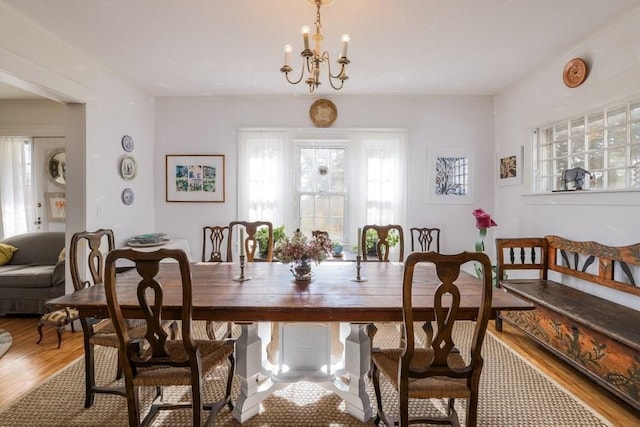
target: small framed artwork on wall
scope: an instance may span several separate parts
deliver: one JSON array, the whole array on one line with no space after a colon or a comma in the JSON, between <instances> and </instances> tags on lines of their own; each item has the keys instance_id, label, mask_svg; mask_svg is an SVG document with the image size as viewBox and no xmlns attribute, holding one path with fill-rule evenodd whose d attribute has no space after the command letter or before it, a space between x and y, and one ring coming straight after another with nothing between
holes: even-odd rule
<instances>
[{"instance_id":1,"label":"small framed artwork on wall","mask_svg":"<svg viewBox=\"0 0 640 427\"><path fill-rule=\"evenodd\" d=\"M59 193L45 193L46 205L47 216L49 222L66 222L66 202L65 193Z\"/></svg>"},{"instance_id":2,"label":"small framed artwork on wall","mask_svg":"<svg viewBox=\"0 0 640 427\"><path fill-rule=\"evenodd\" d=\"M225 202L225 155L185 155L179 154L177 155L166 155L166 202Z\"/></svg>"},{"instance_id":3,"label":"small framed artwork on wall","mask_svg":"<svg viewBox=\"0 0 640 427\"><path fill-rule=\"evenodd\" d=\"M496 173L497 185L505 185L522 184L523 147L521 146L511 151L500 152L497 156L496 167Z\"/></svg>"},{"instance_id":4,"label":"small framed artwork on wall","mask_svg":"<svg viewBox=\"0 0 640 427\"><path fill-rule=\"evenodd\" d=\"M473 154L472 150L462 149L446 149L442 150L430 150L428 154L427 180L428 196L429 203L472 203L473 197L472 193L473 187Z\"/></svg>"}]
</instances>

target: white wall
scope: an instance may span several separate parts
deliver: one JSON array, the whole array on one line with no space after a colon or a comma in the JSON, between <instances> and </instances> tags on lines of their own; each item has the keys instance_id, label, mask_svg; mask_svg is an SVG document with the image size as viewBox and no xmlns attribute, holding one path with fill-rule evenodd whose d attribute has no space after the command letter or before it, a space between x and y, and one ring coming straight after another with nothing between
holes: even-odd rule
<instances>
[{"instance_id":1,"label":"white wall","mask_svg":"<svg viewBox=\"0 0 640 427\"><path fill-rule=\"evenodd\" d=\"M448 253L473 249L477 232L471 211L479 206L489 211L493 203L493 102L491 97L444 97L350 96L341 94L329 97L337 106L338 118L331 129L364 128L403 128L409 131L409 202L407 232L410 226L438 226L443 229L442 250ZM156 119L155 186L156 231L188 239L193 256L199 259L202 249L202 229L203 225L224 224L237 218L237 192L236 171L237 165L236 130L243 127L287 128L304 129L313 127L308 114L309 108L318 96L305 95L289 97L182 97L157 99ZM212 203L165 203L165 154L222 154L226 156L226 202L222 204ZM476 171L473 201L467 204L427 204L427 148L472 149L475 153ZM301 87L292 87L292 94L305 90Z\"/></svg>"},{"instance_id":2,"label":"white wall","mask_svg":"<svg viewBox=\"0 0 640 427\"><path fill-rule=\"evenodd\" d=\"M495 148L498 152L512 149L520 145L525 146L525 162L524 183L520 185L496 188L494 211L499 226L494 233L499 237L520 237L556 234L575 240L592 240L611 245L626 245L640 242L640 229L637 224L640 211L640 192L580 193L529 196L531 185L530 153L532 128L589 112L633 95L640 97L640 25L640 9L637 9L554 60L495 97ZM574 89L567 88L562 81L562 72L565 63L573 57L583 57L589 65L590 70L586 82ZM640 308L640 299L605 290L601 295Z\"/></svg>"},{"instance_id":3,"label":"white wall","mask_svg":"<svg viewBox=\"0 0 640 427\"><path fill-rule=\"evenodd\" d=\"M122 246L132 234L154 227L153 195L154 183L153 169L154 131L154 107L153 98L94 61L88 56L54 37L46 31L22 17L0 0L0 72L19 78L54 94L62 94L62 98L77 101L66 105L62 124L67 142L67 239L76 231L110 227L115 232L117 243ZM133 154L138 164L138 174L132 182L126 182L119 176L119 160L124 153L119 142L124 134L132 135L135 143ZM121 200L121 193L126 186L133 188L137 196L133 205L125 206ZM67 290L72 288L68 279Z\"/></svg>"}]
</instances>

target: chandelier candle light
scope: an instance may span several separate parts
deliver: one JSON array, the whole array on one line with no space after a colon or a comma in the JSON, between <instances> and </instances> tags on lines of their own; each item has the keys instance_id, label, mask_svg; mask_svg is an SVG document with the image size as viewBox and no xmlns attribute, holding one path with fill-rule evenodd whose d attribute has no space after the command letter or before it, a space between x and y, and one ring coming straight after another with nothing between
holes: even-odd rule
<instances>
[{"instance_id":1,"label":"chandelier candle light","mask_svg":"<svg viewBox=\"0 0 640 427\"><path fill-rule=\"evenodd\" d=\"M331 70L330 57L327 51L322 51L321 43L324 38L320 30L322 26L321 22L320 7L331 3L335 0L307 0L311 3L316 5L317 10L316 15L315 32L312 36L315 43L313 50L310 47L309 37L311 30L309 26L302 26L302 32L304 45L304 49L301 53L302 59L302 64L300 77L296 80L291 80L289 74L294 70L291 66L291 60L292 46L288 44L284 47L285 53L285 61L280 71L284 73L287 81L292 84L297 84L301 82L307 73L308 76L305 82L309 87L311 94L321 84L320 79L320 70L326 62L329 79L329 82L332 88L339 90L343 87L344 81L348 79L346 72L346 65L350 63L347 57L347 49L350 38L348 34L342 34L341 50L337 62L339 66L338 72L334 75Z\"/></svg>"}]
</instances>

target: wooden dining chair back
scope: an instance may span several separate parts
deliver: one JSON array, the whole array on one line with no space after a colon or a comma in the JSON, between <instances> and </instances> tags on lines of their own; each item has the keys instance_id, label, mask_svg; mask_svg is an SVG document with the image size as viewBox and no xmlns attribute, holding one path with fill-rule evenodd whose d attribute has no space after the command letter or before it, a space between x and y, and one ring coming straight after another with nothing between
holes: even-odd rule
<instances>
[{"instance_id":1,"label":"wooden dining chair back","mask_svg":"<svg viewBox=\"0 0 640 427\"><path fill-rule=\"evenodd\" d=\"M77 232L71 237L68 255L71 277L75 292L95 285L101 286L104 282L105 254L115 248L114 233L109 229L98 229L100 230ZM118 342L110 319L101 319L81 317L80 321L83 332L83 336L85 368L85 408L92 407L96 393L114 394L124 396L124 389L120 387L100 387L96 385L95 372L94 347L96 345L117 348ZM144 335L144 325L137 325L133 333ZM115 378L120 378L122 374L119 364Z\"/></svg>"},{"instance_id":2,"label":"wooden dining chair back","mask_svg":"<svg viewBox=\"0 0 640 427\"><path fill-rule=\"evenodd\" d=\"M397 233L399 250L398 248L398 261L401 262L404 260L404 235L402 227L399 225L390 224L388 225L365 225L362 230L361 240L360 244L361 250L362 260L366 262L370 257L367 253L366 238L368 230L374 230L377 234L378 239L375 246L377 257L377 261L386 262L390 261L390 252L391 246L389 242L391 232L392 233Z\"/></svg>"},{"instance_id":3,"label":"wooden dining chair back","mask_svg":"<svg viewBox=\"0 0 640 427\"><path fill-rule=\"evenodd\" d=\"M226 248L225 245L229 238L229 226L204 226L203 232L202 262L224 262L223 253Z\"/></svg>"},{"instance_id":4,"label":"wooden dining chair back","mask_svg":"<svg viewBox=\"0 0 640 427\"><path fill-rule=\"evenodd\" d=\"M234 239L234 234L238 234L234 230L244 229L244 241L238 244L243 245L246 256L246 262L254 262L258 253L258 241L256 238L256 234L259 228L266 227L268 236L267 247L267 251L265 261L271 262L273 257L273 247L274 243L273 226L271 222L265 221L232 221L229 225L229 237L227 247L227 260L232 262L232 243Z\"/></svg>"},{"instance_id":5,"label":"wooden dining chair back","mask_svg":"<svg viewBox=\"0 0 640 427\"><path fill-rule=\"evenodd\" d=\"M483 362L481 351L491 311L492 295L491 264L487 254L476 252L468 252L452 255L445 255L432 252L412 252L405 261L403 279L403 320L404 340L400 348L374 349L372 353L373 369L372 375L378 407L376 425L381 420L388 426L406 426L412 423L459 425L459 418L454 406L456 398L467 399L466 414L466 426L473 427L477 426L477 412L479 396L479 385ZM472 335L467 338L457 335L457 315L463 309L466 293L481 294L481 300ZM439 283L431 301L419 296L418 284L413 283L414 270L419 263L434 263ZM420 337L414 329L414 313L426 304L433 304L436 330L434 334L422 338L424 344L420 344ZM409 412L411 399L448 399L446 416L441 417ZM463 287L456 284L464 264L478 265L482 269L484 278L478 287ZM397 389L398 407L388 413L383 409L380 384L380 372ZM398 413L398 418L391 417L391 413Z\"/></svg>"},{"instance_id":6,"label":"wooden dining chair back","mask_svg":"<svg viewBox=\"0 0 640 427\"><path fill-rule=\"evenodd\" d=\"M142 252L129 249L117 249L107 254L105 292L109 314L113 322L119 343L119 357L123 367L128 411L129 426L150 425L159 410L190 407L192 411L192 426L203 426L202 411L208 410L207 426L213 421L220 410L225 406L233 409L230 396L235 364L234 355L234 340L195 339L192 318L193 300L190 264L185 252L180 249L161 249L151 252ZM119 299L119 292L131 292L131 289L117 286L116 265L119 260L127 260L135 264L135 269L140 279L136 288L141 313L147 326L146 333L141 339L130 335ZM177 261L179 268L178 280L181 286L182 304L179 316L182 326L182 339L169 340L162 319L169 316L163 305L165 288L158 276L161 261L168 258ZM228 363L227 383L224 396L214 403L203 403L203 383L216 369ZM191 386L191 402L162 402L162 386ZM156 396L146 416L140 421L139 387L156 387Z\"/></svg>"},{"instance_id":7,"label":"wooden dining chair back","mask_svg":"<svg viewBox=\"0 0 640 427\"><path fill-rule=\"evenodd\" d=\"M410 227L411 239L411 251L430 252L428 251L440 252L440 228L430 228L424 227L422 228Z\"/></svg>"}]
</instances>

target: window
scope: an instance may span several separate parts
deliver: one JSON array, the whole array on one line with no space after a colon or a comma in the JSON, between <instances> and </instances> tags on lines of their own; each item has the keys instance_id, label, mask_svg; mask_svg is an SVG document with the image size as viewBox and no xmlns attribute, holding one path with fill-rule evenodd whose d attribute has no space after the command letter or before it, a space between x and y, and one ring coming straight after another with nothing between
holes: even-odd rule
<instances>
[{"instance_id":1,"label":"window","mask_svg":"<svg viewBox=\"0 0 640 427\"><path fill-rule=\"evenodd\" d=\"M534 159L536 172L534 182L534 192L545 192L564 189L563 170L580 167L590 172L589 179L585 180L585 188L600 189L619 189L640 188L640 100L634 100L586 115L559 122L538 131Z\"/></svg>"},{"instance_id":2,"label":"window","mask_svg":"<svg viewBox=\"0 0 640 427\"><path fill-rule=\"evenodd\" d=\"M406 213L406 146L406 132L393 130L359 131L297 131L243 130L239 132L238 187L238 217L242 219L271 221L276 226L284 225L287 235L298 227L309 237L312 230L327 230L332 238L355 245L356 229L368 223L387 224L391 223L404 224Z\"/></svg>"},{"instance_id":3,"label":"window","mask_svg":"<svg viewBox=\"0 0 640 427\"><path fill-rule=\"evenodd\" d=\"M297 199L299 208L300 229L305 235L310 236L313 230L320 230L327 231L332 238L342 241L345 239L345 210L347 202L347 169L346 165L347 151L346 147L331 147L323 146L322 142L316 143L299 143Z\"/></svg>"}]
</instances>

